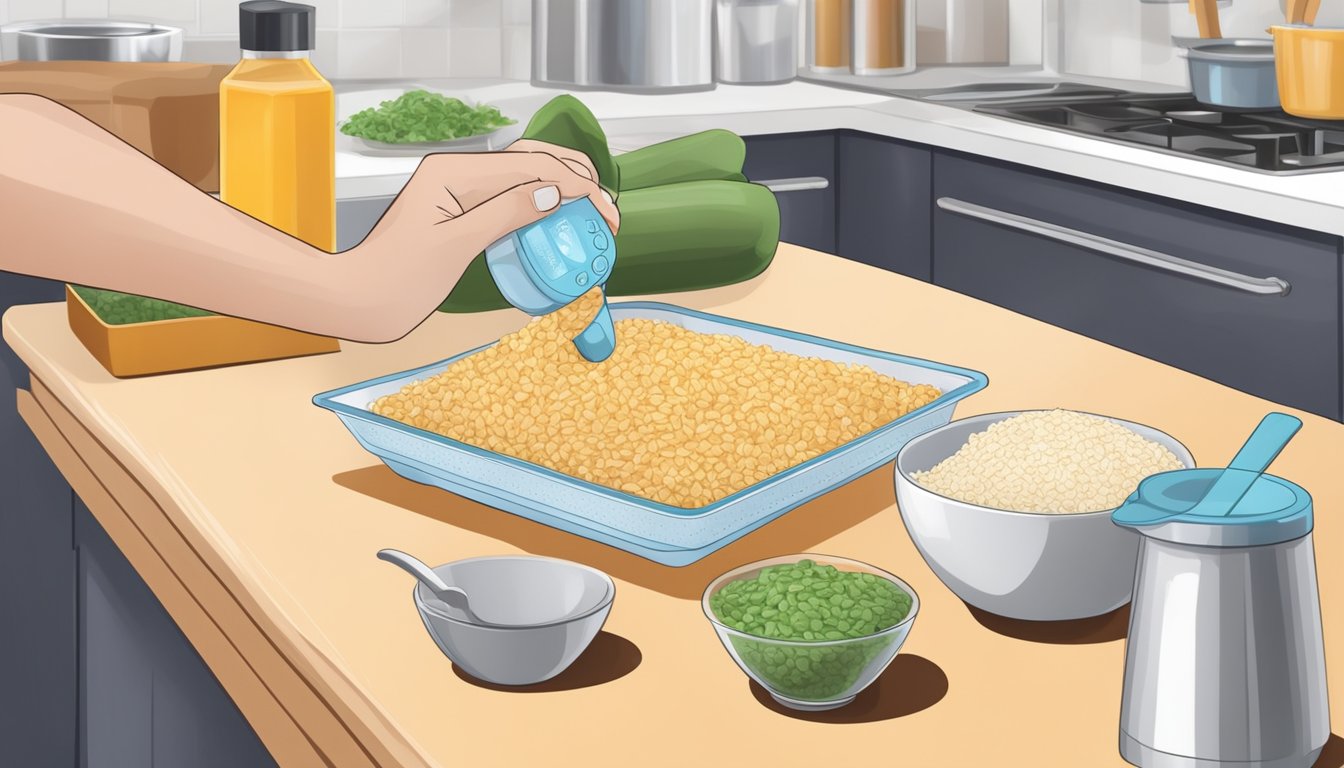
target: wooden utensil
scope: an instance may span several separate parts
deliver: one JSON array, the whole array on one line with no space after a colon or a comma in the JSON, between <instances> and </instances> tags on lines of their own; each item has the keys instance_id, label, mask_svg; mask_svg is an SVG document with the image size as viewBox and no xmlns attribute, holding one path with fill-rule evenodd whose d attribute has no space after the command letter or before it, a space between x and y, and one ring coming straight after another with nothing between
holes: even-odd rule
<instances>
[{"instance_id":1,"label":"wooden utensil","mask_svg":"<svg viewBox=\"0 0 1344 768\"><path fill-rule=\"evenodd\" d=\"M1288 10L1287 19L1289 24L1300 25L1313 25L1320 5L1320 0L1288 0Z\"/></svg>"},{"instance_id":2,"label":"wooden utensil","mask_svg":"<svg viewBox=\"0 0 1344 768\"><path fill-rule=\"evenodd\" d=\"M1196 17L1201 38L1209 39L1222 38L1221 32L1217 0L1190 0L1190 10Z\"/></svg>"}]
</instances>

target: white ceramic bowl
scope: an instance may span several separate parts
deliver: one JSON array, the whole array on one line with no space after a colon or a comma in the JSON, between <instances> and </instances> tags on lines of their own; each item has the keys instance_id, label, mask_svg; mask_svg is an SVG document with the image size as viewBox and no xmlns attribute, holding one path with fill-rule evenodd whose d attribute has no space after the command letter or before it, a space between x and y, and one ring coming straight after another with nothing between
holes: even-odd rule
<instances>
[{"instance_id":1,"label":"white ceramic bowl","mask_svg":"<svg viewBox=\"0 0 1344 768\"><path fill-rule=\"evenodd\" d=\"M1131 597L1139 539L1138 535L1111 523L1111 509L1079 514L1043 514L1006 511L951 499L923 488L911 479L911 474L929 470L961 448L972 434L986 430L990 425L1025 412L1020 411L981 415L955 421L910 440L896 456L895 491L903 523L922 556L942 582L967 604L996 615L1025 620L1070 620L1102 615L1127 604ZM1187 468L1196 466L1190 451L1171 436L1147 426L1103 416L1169 449Z\"/></svg>"},{"instance_id":2,"label":"white ceramic bowl","mask_svg":"<svg viewBox=\"0 0 1344 768\"><path fill-rule=\"evenodd\" d=\"M615 585L606 574L586 566L557 559L526 556L478 557L441 565L433 569L448 585L460 587L469 595L473 611L485 620L512 625L503 628L473 624L460 612L437 600L425 585L416 583L414 601L428 632L442 651L465 672L483 681L503 685L527 685L542 682L560 674L582 654L604 624L615 596Z\"/></svg>"}]
</instances>

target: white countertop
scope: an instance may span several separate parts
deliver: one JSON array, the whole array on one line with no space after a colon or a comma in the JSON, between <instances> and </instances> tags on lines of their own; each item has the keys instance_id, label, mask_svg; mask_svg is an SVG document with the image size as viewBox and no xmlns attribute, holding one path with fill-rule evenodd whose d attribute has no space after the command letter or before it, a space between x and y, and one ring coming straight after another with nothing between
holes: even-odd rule
<instances>
[{"instance_id":1,"label":"white countertop","mask_svg":"<svg viewBox=\"0 0 1344 768\"><path fill-rule=\"evenodd\" d=\"M707 92L653 96L588 91L575 93L597 116L614 151L625 151L714 127L746 135L849 129L969 153L1327 233L1344 235L1344 171L1276 176L1015 122L949 105L797 82L774 86L722 86ZM420 160L415 157L368 157L353 153L349 137L338 135L337 194L341 199L396 194ZM561 91L538 88L519 82L454 90L449 80L422 84L455 95L492 103L511 114L510 106L527 114ZM348 91L338 94L337 112L340 118L402 92L403 88L381 85L382 91Z\"/></svg>"}]
</instances>

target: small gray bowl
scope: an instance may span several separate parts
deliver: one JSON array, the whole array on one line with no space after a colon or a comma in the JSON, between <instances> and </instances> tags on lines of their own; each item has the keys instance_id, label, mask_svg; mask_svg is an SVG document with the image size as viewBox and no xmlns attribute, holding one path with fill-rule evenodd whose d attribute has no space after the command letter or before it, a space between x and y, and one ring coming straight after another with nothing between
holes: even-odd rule
<instances>
[{"instance_id":1,"label":"small gray bowl","mask_svg":"<svg viewBox=\"0 0 1344 768\"><path fill-rule=\"evenodd\" d=\"M616 594L612 578L593 568L563 560L528 556L497 556L466 559L438 566L433 569L448 585L460 587L470 596L472 609L486 620L510 625L499 628L472 623L462 613L437 600L426 586L418 583L413 592L414 602L428 632L443 652L464 671L482 681L500 685L520 686L544 682L562 673L582 654L605 623Z\"/></svg>"},{"instance_id":2,"label":"small gray bowl","mask_svg":"<svg viewBox=\"0 0 1344 768\"><path fill-rule=\"evenodd\" d=\"M918 551L942 582L964 602L992 614L1020 620L1051 621L1081 619L1105 614L1130 602L1140 536L1111 522L1111 509L1079 514L1043 514L1002 510L944 497L917 484L910 475L931 469L965 445L972 434L985 431L992 424L1029 411L1016 411L981 415L955 421L910 440L896 457L894 481L901 518ZM1187 469L1195 466L1194 458L1182 443L1157 429L1115 418L1101 416L1169 449Z\"/></svg>"}]
</instances>

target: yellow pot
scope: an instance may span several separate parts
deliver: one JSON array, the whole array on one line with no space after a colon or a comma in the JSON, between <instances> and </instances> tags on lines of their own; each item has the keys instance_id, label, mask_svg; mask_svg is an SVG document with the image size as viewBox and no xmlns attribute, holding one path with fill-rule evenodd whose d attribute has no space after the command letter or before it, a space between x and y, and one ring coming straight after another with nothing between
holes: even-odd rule
<instances>
[{"instance_id":1,"label":"yellow pot","mask_svg":"<svg viewBox=\"0 0 1344 768\"><path fill-rule=\"evenodd\" d=\"M1274 26L1269 29L1274 39L1277 81L1282 109L1286 112L1299 117L1332 120L1344 120L1344 29L1320 28L1305 26Z\"/></svg>"}]
</instances>

